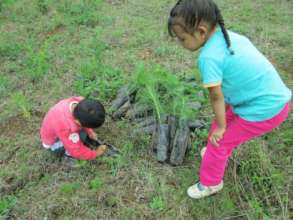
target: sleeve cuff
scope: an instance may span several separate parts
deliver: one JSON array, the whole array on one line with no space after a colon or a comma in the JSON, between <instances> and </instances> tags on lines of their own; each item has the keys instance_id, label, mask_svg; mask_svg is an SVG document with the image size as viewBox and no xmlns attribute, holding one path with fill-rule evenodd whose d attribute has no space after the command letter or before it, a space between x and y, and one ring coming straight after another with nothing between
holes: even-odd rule
<instances>
[{"instance_id":1,"label":"sleeve cuff","mask_svg":"<svg viewBox=\"0 0 293 220\"><path fill-rule=\"evenodd\" d=\"M206 88L214 87L219 86L223 83L221 82L215 82L217 83L212 83L204 84L203 86Z\"/></svg>"}]
</instances>

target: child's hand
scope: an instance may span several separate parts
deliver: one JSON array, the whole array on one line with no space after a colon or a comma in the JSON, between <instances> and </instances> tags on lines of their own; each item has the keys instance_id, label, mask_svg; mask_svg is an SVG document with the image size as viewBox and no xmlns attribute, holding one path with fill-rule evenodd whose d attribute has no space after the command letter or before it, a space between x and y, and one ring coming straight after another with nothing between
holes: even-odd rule
<instances>
[{"instance_id":1,"label":"child's hand","mask_svg":"<svg viewBox=\"0 0 293 220\"><path fill-rule=\"evenodd\" d=\"M212 133L210 137L210 140L213 145L218 147L219 146L218 142L222 139L225 132L225 128L216 128Z\"/></svg>"},{"instance_id":2,"label":"child's hand","mask_svg":"<svg viewBox=\"0 0 293 220\"><path fill-rule=\"evenodd\" d=\"M107 148L107 146L105 145L101 145L96 149L97 155L97 157L102 155L106 152Z\"/></svg>"}]
</instances>

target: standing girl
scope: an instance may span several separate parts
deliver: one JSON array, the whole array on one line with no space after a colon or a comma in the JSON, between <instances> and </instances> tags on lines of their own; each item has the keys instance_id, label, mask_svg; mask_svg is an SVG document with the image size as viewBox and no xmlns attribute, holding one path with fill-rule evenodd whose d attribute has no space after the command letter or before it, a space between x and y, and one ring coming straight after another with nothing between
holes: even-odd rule
<instances>
[{"instance_id":1,"label":"standing girl","mask_svg":"<svg viewBox=\"0 0 293 220\"><path fill-rule=\"evenodd\" d=\"M190 197L198 199L215 193L219 191L223 188L223 178L228 159L236 147L247 141L269 132L274 128L278 127L287 117L290 109L291 92L284 84L274 67L254 46L246 37L226 30L223 18L219 9L215 3L211 0L179 0L171 11L168 23L168 29L171 36L176 36L183 47L191 51L195 51L201 48L198 60L198 67L203 81L204 87L208 88L211 104L215 115L215 119L211 127L208 140L207 147L202 150L202 160L200 168L200 181L188 188L187 192Z\"/></svg>"}]
</instances>

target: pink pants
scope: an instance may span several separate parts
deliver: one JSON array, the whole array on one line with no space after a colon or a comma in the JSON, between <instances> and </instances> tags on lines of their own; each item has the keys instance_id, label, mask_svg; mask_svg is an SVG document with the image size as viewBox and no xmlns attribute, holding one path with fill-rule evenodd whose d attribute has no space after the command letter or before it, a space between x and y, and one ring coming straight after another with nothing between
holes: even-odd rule
<instances>
[{"instance_id":1,"label":"pink pants","mask_svg":"<svg viewBox=\"0 0 293 220\"><path fill-rule=\"evenodd\" d=\"M213 186L219 184L223 178L226 166L229 158L236 147L245 142L254 138L262 135L271 131L275 128L279 126L288 116L290 109L290 103L287 103L282 111L277 115L271 119L259 122L253 122L247 121L234 114L231 107L227 108L226 115L227 127L223 137L219 142L219 147L215 147L210 141L208 137L207 149L203 157L200 168L200 183L206 186ZM209 135L212 131L217 127L215 120L212 124Z\"/></svg>"}]
</instances>

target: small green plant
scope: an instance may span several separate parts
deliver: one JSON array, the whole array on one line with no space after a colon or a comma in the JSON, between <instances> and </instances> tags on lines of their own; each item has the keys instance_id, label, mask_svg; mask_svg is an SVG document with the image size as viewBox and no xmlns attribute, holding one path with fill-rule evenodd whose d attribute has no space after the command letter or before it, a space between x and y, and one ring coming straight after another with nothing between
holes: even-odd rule
<instances>
[{"instance_id":1,"label":"small green plant","mask_svg":"<svg viewBox=\"0 0 293 220\"><path fill-rule=\"evenodd\" d=\"M197 113L189 107L189 103L196 100L197 98L194 94L194 89L190 84L180 81L179 77L174 74L170 73L158 65L150 68L146 68L144 64L139 64L137 67L134 82L134 86L138 87L137 101L147 106L152 106L154 111L156 114L159 121L161 121L161 116L164 114L168 114L177 116L182 119L186 119L194 116Z\"/></svg>"},{"instance_id":2,"label":"small green plant","mask_svg":"<svg viewBox=\"0 0 293 220\"><path fill-rule=\"evenodd\" d=\"M102 188L103 184L103 183L102 179L98 176L96 177L92 180L90 182L90 189L92 189L96 191L100 190Z\"/></svg>"},{"instance_id":3,"label":"small green plant","mask_svg":"<svg viewBox=\"0 0 293 220\"><path fill-rule=\"evenodd\" d=\"M0 13L4 8L4 7L12 4L17 0L1 0L0 3Z\"/></svg>"},{"instance_id":4,"label":"small green plant","mask_svg":"<svg viewBox=\"0 0 293 220\"><path fill-rule=\"evenodd\" d=\"M122 220L126 220L133 219L133 215L135 212L134 208L130 208L126 207L122 209L121 218Z\"/></svg>"},{"instance_id":5,"label":"small green plant","mask_svg":"<svg viewBox=\"0 0 293 220\"><path fill-rule=\"evenodd\" d=\"M41 47L39 50L35 50L32 46L28 46L27 49L28 52L27 57L28 55L27 64L27 73L31 80L34 82L37 80L41 79L44 75L48 73L50 65L49 64L48 44L48 41L46 41Z\"/></svg>"},{"instance_id":6,"label":"small green plant","mask_svg":"<svg viewBox=\"0 0 293 220\"><path fill-rule=\"evenodd\" d=\"M115 95L116 90L123 84L123 77L121 72L110 67L102 64L93 59L89 61L85 61L81 63L80 74L74 84L75 91L80 95L88 97L96 93L99 99L104 100L111 98Z\"/></svg>"},{"instance_id":7,"label":"small green plant","mask_svg":"<svg viewBox=\"0 0 293 220\"><path fill-rule=\"evenodd\" d=\"M8 196L8 197L1 198L0 201L0 215L3 215L10 210L15 206L17 199L16 201L16 197L12 196Z\"/></svg>"},{"instance_id":8,"label":"small green plant","mask_svg":"<svg viewBox=\"0 0 293 220\"><path fill-rule=\"evenodd\" d=\"M128 156L132 154L134 149L135 149L133 143L129 142L128 142L124 144L122 150L123 155L128 155Z\"/></svg>"},{"instance_id":9,"label":"small green plant","mask_svg":"<svg viewBox=\"0 0 293 220\"><path fill-rule=\"evenodd\" d=\"M81 187L79 183L66 183L68 184L64 184L60 189L61 192L65 194L72 194L77 191Z\"/></svg>"},{"instance_id":10,"label":"small green plant","mask_svg":"<svg viewBox=\"0 0 293 220\"><path fill-rule=\"evenodd\" d=\"M29 119L31 118L32 105L29 99L24 95L19 92L18 93L14 93L11 98L11 104L10 108L12 111L19 112L23 115L24 118Z\"/></svg>"},{"instance_id":11,"label":"small green plant","mask_svg":"<svg viewBox=\"0 0 293 220\"><path fill-rule=\"evenodd\" d=\"M79 161L75 161L79 168L81 168L85 167L89 165L89 161L85 160L77 160Z\"/></svg>"},{"instance_id":12,"label":"small green plant","mask_svg":"<svg viewBox=\"0 0 293 220\"><path fill-rule=\"evenodd\" d=\"M9 89L9 87L10 87L12 83L9 79L9 78L3 75L0 75L0 97L4 96Z\"/></svg>"},{"instance_id":13,"label":"small green plant","mask_svg":"<svg viewBox=\"0 0 293 220\"><path fill-rule=\"evenodd\" d=\"M261 204L256 200L256 198L249 200L248 203L251 208L251 210L248 214L248 218L251 220L258 219L269 220L270 218L266 217L268 216L264 214L264 211Z\"/></svg>"},{"instance_id":14,"label":"small green plant","mask_svg":"<svg viewBox=\"0 0 293 220\"><path fill-rule=\"evenodd\" d=\"M164 203L163 198L162 200L161 196L156 196L154 197L153 197L151 202L150 203L150 207L155 210L162 211L163 211L165 206Z\"/></svg>"},{"instance_id":15,"label":"small green plant","mask_svg":"<svg viewBox=\"0 0 293 220\"><path fill-rule=\"evenodd\" d=\"M46 14L48 12L49 8L48 0L38 0L37 4L39 9L42 14Z\"/></svg>"},{"instance_id":16,"label":"small green plant","mask_svg":"<svg viewBox=\"0 0 293 220\"><path fill-rule=\"evenodd\" d=\"M109 157L102 157L101 159L107 166L109 170L109 173L114 176L116 176L119 169L118 167L118 163L116 159Z\"/></svg>"},{"instance_id":17,"label":"small green plant","mask_svg":"<svg viewBox=\"0 0 293 220\"><path fill-rule=\"evenodd\" d=\"M97 12L99 7L100 7L103 0L87 1L80 1L74 2L66 0L61 4L59 4L59 11L65 13L70 19L73 24L90 26L91 27L95 26L98 23L99 19L99 13Z\"/></svg>"},{"instance_id":18,"label":"small green plant","mask_svg":"<svg viewBox=\"0 0 293 220\"><path fill-rule=\"evenodd\" d=\"M19 43L18 36L14 33L7 32L6 34L5 32L0 34L0 60L1 62L1 58L7 58L11 60L15 60L21 52L22 48L21 44Z\"/></svg>"}]
</instances>

